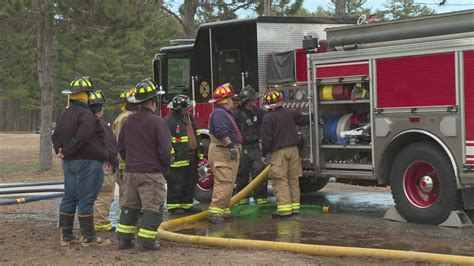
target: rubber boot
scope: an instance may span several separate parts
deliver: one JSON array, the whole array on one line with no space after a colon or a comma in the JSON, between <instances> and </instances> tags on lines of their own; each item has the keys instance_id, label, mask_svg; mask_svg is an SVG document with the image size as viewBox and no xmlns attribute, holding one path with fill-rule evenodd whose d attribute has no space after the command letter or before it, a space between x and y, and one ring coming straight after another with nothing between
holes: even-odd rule
<instances>
[{"instance_id":1,"label":"rubber boot","mask_svg":"<svg viewBox=\"0 0 474 266\"><path fill-rule=\"evenodd\" d=\"M59 225L61 236L60 235L60 240L61 246L67 246L71 244L75 244L78 243L78 239L74 236L73 231L74 221L75 215L73 214L66 214L60 213L59 216Z\"/></svg>"},{"instance_id":2,"label":"rubber boot","mask_svg":"<svg viewBox=\"0 0 474 266\"><path fill-rule=\"evenodd\" d=\"M138 250L141 252L156 251L160 249L160 247L159 243L156 243L156 239L150 239L139 237L137 238L138 246Z\"/></svg>"},{"instance_id":3,"label":"rubber boot","mask_svg":"<svg viewBox=\"0 0 474 266\"><path fill-rule=\"evenodd\" d=\"M77 217L79 218L79 219L81 234L81 244L86 247L88 246L97 245L104 245L111 244L111 240L104 240L99 237L97 237L94 227L94 222L93 215L85 215Z\"/></svg>"},{"instance_id":4,"label":"rubber boot","mask_svg":"<svg viewBox=\"0 0 474 266\"><path fill-rule=\"evenodd\" d=\"M201 212L203 210L201 210L194 206L192 206L188 208L182 208L182 210L183 210L185 214L193 214Z\"/></svg>"},{"instance_id":5,"label":"rubber boot","mask_svg":"<svg viewBox=\"0 0 474 266\"><path fill-rule=\"evenodd\" d=\"M230 220L235 218L231 213L231 212L230 208L224 208L224 212L222 216L222 218L226 220Z\"/></svg>"},{"instance_id":6,"label":"rubber boot","mask_svg":"<svg viewBox=\"0 0 474 266\"><path fill-rule=\"evenodd\" d=\"M287 218L292 216L292 212L291 211L287 212L278 212L276 211L272 213L272 218L276 218L274 219L281 218Z\"/></svg>"},{"instance_id":7,"label":"rubber boot","mask_svg":"<svg viewBox=\"0 0 474 266\"><path fill-rule=\"evenodd\" d=\"M220 224L225 223L225 221L223 217L221 216L223 215L213 214L208 214L207 219L211 222L215 224Z\"/></svg>"},{"instance_id":8,"label":"rubber boot","mask_svg":"<svg viewBox=\"0 0 474 266\"><path fill-rule=\"evenodd\" d=\"M123 250L130 249L134 247L134 244L132 240L130 239L119 239L118 250Z\"/></svg>"}]
</instances>

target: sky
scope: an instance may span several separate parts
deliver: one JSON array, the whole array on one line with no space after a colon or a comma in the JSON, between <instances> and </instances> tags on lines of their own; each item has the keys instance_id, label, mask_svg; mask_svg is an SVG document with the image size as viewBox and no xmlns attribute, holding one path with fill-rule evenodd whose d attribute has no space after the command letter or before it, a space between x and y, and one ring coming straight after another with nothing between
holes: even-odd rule
<instances>
[{"instance_id":1,"label":"sky","mask_svg":"<svg viewBox=\"0 0 474 266\"><path fill-rule=\"evenodd\" d=\"M423 4L433 9L438 13L443 13L462 10L470 9L474 9L474 0L448 0L444 6L438 6L439 0L415 0L415 3ZM305 0L303 5L307 10L311 12L316 10L319 5L325 8L332 7L330 0ZM368 0L364 6L367 8L371 7L374 11L378 8L379 9L384 9L383 4L389 2L386 0Z\"/></svg>"}]
</instances>

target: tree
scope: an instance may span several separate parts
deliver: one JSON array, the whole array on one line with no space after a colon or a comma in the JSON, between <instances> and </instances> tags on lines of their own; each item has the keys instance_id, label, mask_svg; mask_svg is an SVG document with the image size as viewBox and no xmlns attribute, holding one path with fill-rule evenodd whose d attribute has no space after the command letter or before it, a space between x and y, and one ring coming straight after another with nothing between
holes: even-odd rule
<instances>
[{"instance_id":1,"label":"tree","mask_svg":"<svg viewBox=\"0 0 474 266\"><path fill-rule=\"evenodd\" d=\"M334 6L334 12L330 12L331 15L337 17L358 17L363 14L369 15L373 11L369 8L364 8L363 5L366 4L367 0L331 0L331 1Z\"/></svg>"},{"instance_id":2,"label":"tree","mask_svg":"<svg viewBox=\"0 0 474 266\"><path fill-rule=\"evenodd\" d=\"M37 46L37 69L39 85L41 89L41 119L40 140L39 163L39 171L49 170L52 166L51 138L52 130L52 114L54 94L53 93L54 57L54 53L53 49L54 43L54 36L53 23L54 17L52 0L34 1L34 14L36 18Z\"/></svg>"},{"instance_id":3,"label":"tree","mask_svg":"<svg viewBox=\"0 0 474 266\"><path fill-rule=\"evenodd\" d=\"M139 1L122 1L121 6L106 0L86 1L63 0L13 1L6 1L0 8L0 27L8 36L1 36L0 41L2 48L0 54L0 69L5 70L7 75L0 75L0 90L8 92L0 96L0 101L7 101L17 103L23 108L41 108L41 127L39 165L39 170L46 170L52 166L51 146L50 137L53 118L54 96L67 86L72 79L78 76L92 76L94 84L97 88L112 88L118 96L118 91L129 87L143 78L151 76L151 68L148 64L160 45L163 46L169 38L174 38L180 33L176 30L176 24L159 12L160 1L145 0ZM64 106L64 97L57 97L56 107ZM145 30L157 35L144 36ZM37 58L33 63L30 58Z\"/></svg>"},{"instance_id":4,"label":"tree","mask_svg":"<svg viewBox=\"0 0 474 266\"><path fill-rule=\"evenodd\" d=\"M345 17L346 15L346 0L332 0L332 1L335 5L335 17Z\"/></svg>"},{"instance_id":5,"label":"tree","mask_svg":"<svg viewBox=\"0 0 474 266\"><path fill-rule=\"evenodd\" d=\"M166 12L173 17L180 23L184 30L184 38L194 38L195 31L197 27L198 22L202 23L209 22L227 20L237 18L236 12L243 10L252 10L260 15L264 14L264 7L266 7L266 14L273 15L292 15L296 14L300 11L304 0L226 0L209 0L205 1L199 0L184 0L183 4L179 8L179 12L174 12L172 9L172 5L175 1L164 2L161 8Z\"/></svg>"},{"instance_id":6,"label":"tree","mask_svg":"<svg viewBox=\"0 0 474 266\"><path fill-rule=\"evenodd\" d=\"M414 0L393 0L388 2L388 4L382 5L387 9L385 12L385 18L395 20L403 18L418 16L433 14L436 12L432 9L431 9L424 5L415 3Z\"/></svg>"}]
</instances>

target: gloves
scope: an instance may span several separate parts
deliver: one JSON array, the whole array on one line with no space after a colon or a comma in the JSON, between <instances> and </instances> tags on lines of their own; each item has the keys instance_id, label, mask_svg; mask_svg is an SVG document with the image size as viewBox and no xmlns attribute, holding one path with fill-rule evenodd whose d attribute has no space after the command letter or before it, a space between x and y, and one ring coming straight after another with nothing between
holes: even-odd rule
<instances>
[{"instance_id":1,"label":"gloves","mask_svg":"<svg viewBox=\"0 0 474 266\"><path fill-rule=\"evenodd\" d=\"M233 143L229 143L226 147L229 151L231 160L235 161L236 159L237 161L237 150L234 145Z\"/></svg>"}]
</instances>

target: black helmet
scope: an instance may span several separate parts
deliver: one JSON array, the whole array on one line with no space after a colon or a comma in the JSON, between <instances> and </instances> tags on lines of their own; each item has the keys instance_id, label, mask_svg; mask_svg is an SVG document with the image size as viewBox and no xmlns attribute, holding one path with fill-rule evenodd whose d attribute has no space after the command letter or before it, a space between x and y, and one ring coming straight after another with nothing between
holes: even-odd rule
<instances>
[{"instance_id":1,"label":"black helmet","mask_svg":"<svg viewBox=\"0 0 474 266\"><path fill-rule=\"evenodd\" d=\"M105 96L101 90L96 90L98 91L91 91L89 97L89 105L96 105L100 104L101 105L105 104L106 101Z\"/></svg>"},{"instance_id":2,"label":"black helmet","mask_svg":"<svg viewBox=\"0 0 474 266\"><path fill-rule=\"evenodd\" d=\"M239 98L241 102L241 105L243 105L247 103L252 100L257 100L258 98L258 93L256 93L252 86L248 85L241 90L239 94Z\"/></svg>"},{"instance_id":3,"label":"black helmet","mask_svg":"<svg viewBox=\"0 0 474 266\"><path fill-rule=\"evenodd\" d=\"M195 101L191 100L188 96L184 95L176 95L168 105L167 107L170 109L175 110L179 110L194 107L195 105Z\"/></svg>"},{"instance_id":4,"label":"black helmet","mask_svg":"<svg viewBox=\"0 0 474 266\"><path fill-rule=\"evenodd\" d=\"M161 91L161 86L157 86L154 82L148 79L147 79L140 81L136 86L135 96L131 96L126 100L132 103L141 103L157 96L165 93L162 89Z\"/></svg>"},{"instance_id":5,"label":"black helmet","mask_svg":"<svg viewBox=\"0 0 474 266\"><path fill-rule=\"evenodd\" d=\"M104 94L99 90L95 91L91 91L89 94L89 106L93 113L97 113L101 111L102 111L103 105L105 104L106 100Z\"/></svg>"},{"instance_id":6,"label":"black helmet","mask_svg":"<svg viewBox=\"0 0 474 266\"><path fill-rule=\"evenodd\" d=\"M120 102L122 103L126 103L128 98L135 95L135 90L137 89L133 88L129 88L131 89L127 89L123 91L120 95Z\"/></svg>"},{"instance_id":7,"label":"black helmet","mask_svg":"<svg viewBox=\"0 0 474 266\"><path fill-rule=\"evenodd\" d=\"M81 78L77 78L72 81L69 86L69 89L65 90L62 91L63 94L70 94L80 92L82 91L89 92L93 91L93 86L91 81L89 81L89 79L85 77L79 77Z\"/></svg>"}]
</instances>

